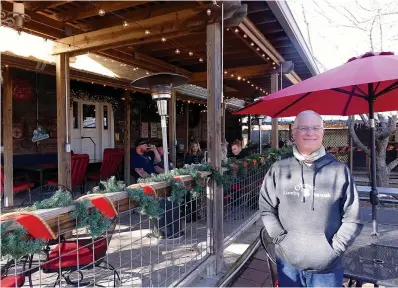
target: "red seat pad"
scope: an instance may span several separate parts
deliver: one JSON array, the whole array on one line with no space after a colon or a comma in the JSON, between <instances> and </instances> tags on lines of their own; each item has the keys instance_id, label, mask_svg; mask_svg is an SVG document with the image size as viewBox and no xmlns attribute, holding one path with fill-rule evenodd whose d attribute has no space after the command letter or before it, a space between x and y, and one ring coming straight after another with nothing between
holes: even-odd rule
<instances>
[{"instance_id":1,"label":"red seat pad","mask_svg":"<svg viewBox=\"0 0 398 288\"><path fill-rule=\"evenodd\" d=\"M92 242L80 243L75 242L77 241L65 242L61 243L54 248L49 255L42 267L45 270L56 270L60 268L63 269L71 268L80 266L84 266L90 264L106 255L107 247L107 243L106 239L102 237L103 238L96 239L94 245L94 260L92 251L93 247ZM59 255L61 254L61 260L59 256Z\"/></svg>"},{"instance_id":2,"label":"red seat pad","mask_svg":"<svg viewBox=\"0 0 398 288\"><path fill-rule=\"evenodd\" d=\"M24 276L22 275L10 275L8 276L1 276L0 281L0 287L22 287L22 286L24 282Z\"/></svg>"},{"instance_id":3,"label":"red seat pad","mask_svg":"<svg viewBox=\"0 0 398 288\"><path fill-rule=\"evenodd\" d=\"M90 172L92 173L88 173L86 177L87 177L87 179L94 181L98 181L96 182L100 181L100 173L98 172Z\"/></svg>"}]
</instances>

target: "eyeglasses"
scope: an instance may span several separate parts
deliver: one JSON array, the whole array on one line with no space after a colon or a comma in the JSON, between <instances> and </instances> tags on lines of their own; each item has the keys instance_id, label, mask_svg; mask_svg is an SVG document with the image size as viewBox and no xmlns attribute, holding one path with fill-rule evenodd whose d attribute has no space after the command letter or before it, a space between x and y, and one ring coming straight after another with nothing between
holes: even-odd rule
<instances>
[{"instance_id":1,"label":"eyeglasses","mask_svg":"<svg viewBox=\"0 0 398 288\"><path fill-rule=\"evenodd\" d=\"M294 128L297 129L301 132L309 132L311 130L315 132L319 132L323 130L323 127L319 126L301 126Z\"/></svg>"}]
</instances>

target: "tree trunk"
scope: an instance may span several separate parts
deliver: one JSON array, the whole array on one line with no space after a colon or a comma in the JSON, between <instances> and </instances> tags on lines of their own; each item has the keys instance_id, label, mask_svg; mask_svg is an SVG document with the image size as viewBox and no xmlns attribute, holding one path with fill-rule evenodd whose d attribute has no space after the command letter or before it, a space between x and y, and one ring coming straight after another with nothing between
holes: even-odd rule
<instances>
[{"instance_id":1,"label":"tree trunk","mask_svg":"<svg viewBox=\"0 0 398 288\"><path fill-rule=\"evenodd\" d=\"M377 184L375 184L379 187L389 187L389 181L390 171L387 165L386 160L386 151L389 139L387 137L386 139L380 140L376 140L376 176Z\"/></svg>"}]
</instances>

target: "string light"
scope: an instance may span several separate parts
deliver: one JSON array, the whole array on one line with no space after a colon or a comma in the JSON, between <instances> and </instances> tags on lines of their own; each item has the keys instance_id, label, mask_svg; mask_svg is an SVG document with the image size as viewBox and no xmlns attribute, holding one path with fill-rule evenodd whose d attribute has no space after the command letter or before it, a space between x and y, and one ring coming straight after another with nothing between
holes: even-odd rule
<instances>
[{"instance_id":1,"label":"string light","mask_svg":"<svg viewBox=\"0 0 398 288\"><path fill-rule=\"evenodd\" d=\"M150 33L150 30L146 29L148 30L145 30L145 35L150 35L151 31Z\"/></svg>"},{"instance_id":2,"label":"string light","mask_svg":"<svg viewBox=\"0 0 398 288\"><path fill-rule=\"evenodd\" d=\"M239 31L239 29L237 28L233 31L236 33L240 32Z\"/></svg>"},{"instance_id":3,"label":"string light","mask_svg":"<svg viewBox=\"0 0 398 288\"><path fill-rule=\"evenodd\" d=\"M224 70L224 74L227 74L229 72L225 71Z\"/></svg>"},{"instance_id":4,"label":"string light","mask_svg":"<svg viewBox=\"0 0 398 288\"><path fill-rule=\"evenodd\" d=\"M241 78L239 75L237 78L240 82Z\"/></svg>"},{"instance_id":5,"label":"string light","mask_svg":"<svg viewBox=\"0 0 398 288\"><path fill-rule=\"evenodd\" d=\"M263 59L265 56L265 54L262 54Z\"/></svg>"},{"instance_id":6,"label":"string light","mask_svg":"<svg viewBox=\"0 0 398 288\"><path fill-rule=\"evenodd\" d=\"M193 56L194 53L191 51L189 51L189 56Z\"/></svg>"},{"instance_id":7,"label":"string light","mask_svg":"<svg viewBox=\"0 0 398 288\"><path fill-rule=\"evenodd\" d=\"M254 46L254 43L252 41L250 45L253 46Z\"/></svg>"},{"instance_id":8,"label":"string light","mask_svg":"<svg viewBox=\"0 0 398 288\"><path fill-rule=\"evenodd\" d=\"M242 36L245 38L247 38L247 35L245 34Z\"/></svg>"},{"instance_id":9,"label":"string light","mask_svg":"<svg viewBox=\"0 0 398 288\"><path fill-rule=\"evenodd\" d=\"M260 51L260 48L257 47L256 50L259 51Z\"/></svg>"},{"instance_id":10,"label":"string light","mask_svg":"<svg viewBox=\"0 0 398 288\"><path fill-rule=\"evenodd\" d=\"M199 62L203 62L203 58L199 58Z\"/></svg>"},{"instance_id":11,"label":"string light","mask_svg":"<svg viewBox=\"0 0 398 288\"><path fill-rule=\"evenodd\" d=\"M231 74L231 77L234 77L234 74Z\"/></svg>"},{"instance_id":12,"label":"string light","mask_svg":"<svg viewBox=\"0 0 398 288\"><path fill-rule=\"evenodd\" d=\"M180 54L180 50L177 48L175 51L176 54Z\"/></svg>"},{"instance_id":13,"label":"string light","mask_svg":"<svg viewBox=\"0 0 398 288\"><path fill-rule=\"evenodd\" d=\"M166 38L164 37L162 37L161 40L162 42L166 42Z\"/></svg>"},{"instance_id":14,"label":"string light","mask_svg":"<svg viewBox=\"0 0 398 288\"><path fill-rule=\"evenodd\" d=\"M209 17L211 14L211 9L207 9L206 12Z\"/></svg>"},{"instance_id":15,"label":"string light","mask_svg":"<svg viewBox=\"0 0 398 288\"><path fill-rule=\"evenodd\" d=\"M104 16L106 12L105 11L104 9L99 9L98 15L99 13L100 16Z\"/></svg>"},{"instance_id":16,"label":"string light","mask_svg":"<svg viewBox=\"0 0 398 288\"><path fill-rule=\"evenodd\" d=\"M123 27L128 27L129 25L130 24L126 21L123 22Z\"/></svg>"}]
</instances>

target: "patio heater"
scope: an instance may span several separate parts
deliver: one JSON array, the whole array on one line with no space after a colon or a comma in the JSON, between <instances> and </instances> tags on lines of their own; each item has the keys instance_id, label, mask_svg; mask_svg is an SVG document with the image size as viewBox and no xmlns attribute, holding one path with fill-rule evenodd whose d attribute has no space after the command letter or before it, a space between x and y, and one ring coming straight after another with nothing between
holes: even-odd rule
<instances>
[{"instance_id":1,"label":"patio heater","mask_svg":"<svg viewBox=\"0 0 398 288\"><path fill-rule=\"evenodd\" d=\"M168 117L168 101L171 97L171 90L174 88L187 83L187 78L181 75L169 73L157 73L137 79L131 83L132 87L142 89L149 90L152 95L152 99L157 102L158 112L161 118L162 136L164 155L164 167L165 173L169 173L168 146L166 117ZM156 238L175 239L181 238L182 234L180 222L180 209L178 205L166 198L161 198L159 201L160 207L165 210L158 223L158 231L155 231L149 235Z\"/></svg>"},{"instance_id":2,"label":"patio heater","mask_svg":"<svg viewBox=\"0 0 398 288\"><path fill-rule=\"evenodd\" d=\"M156 101L157 103L158 112L161 118L162 138L164 154L164 166L165 174L169 172L168 146L167 137L167 130L166 117L168 117L168 101L171 97L171 90L181 85L186 84L188 79L184 76L176 74L170 73L157 73L159 74L154 74L137 79L130 84L135 88L149 90L151 91L152 99Z\"/></svg>"},{"instance_id":3,"label":"patio heater","mask_svg":"<svg viewBox=\"0 0 398 288\"><path fill-rule=\"evenodd\" d=\"M261 128L264 117L265 119L264 115L258 115L257 117L258 121L259 131L259 152L261 155L262 151L262 130Z\"/></svg>"}]
</instances>

